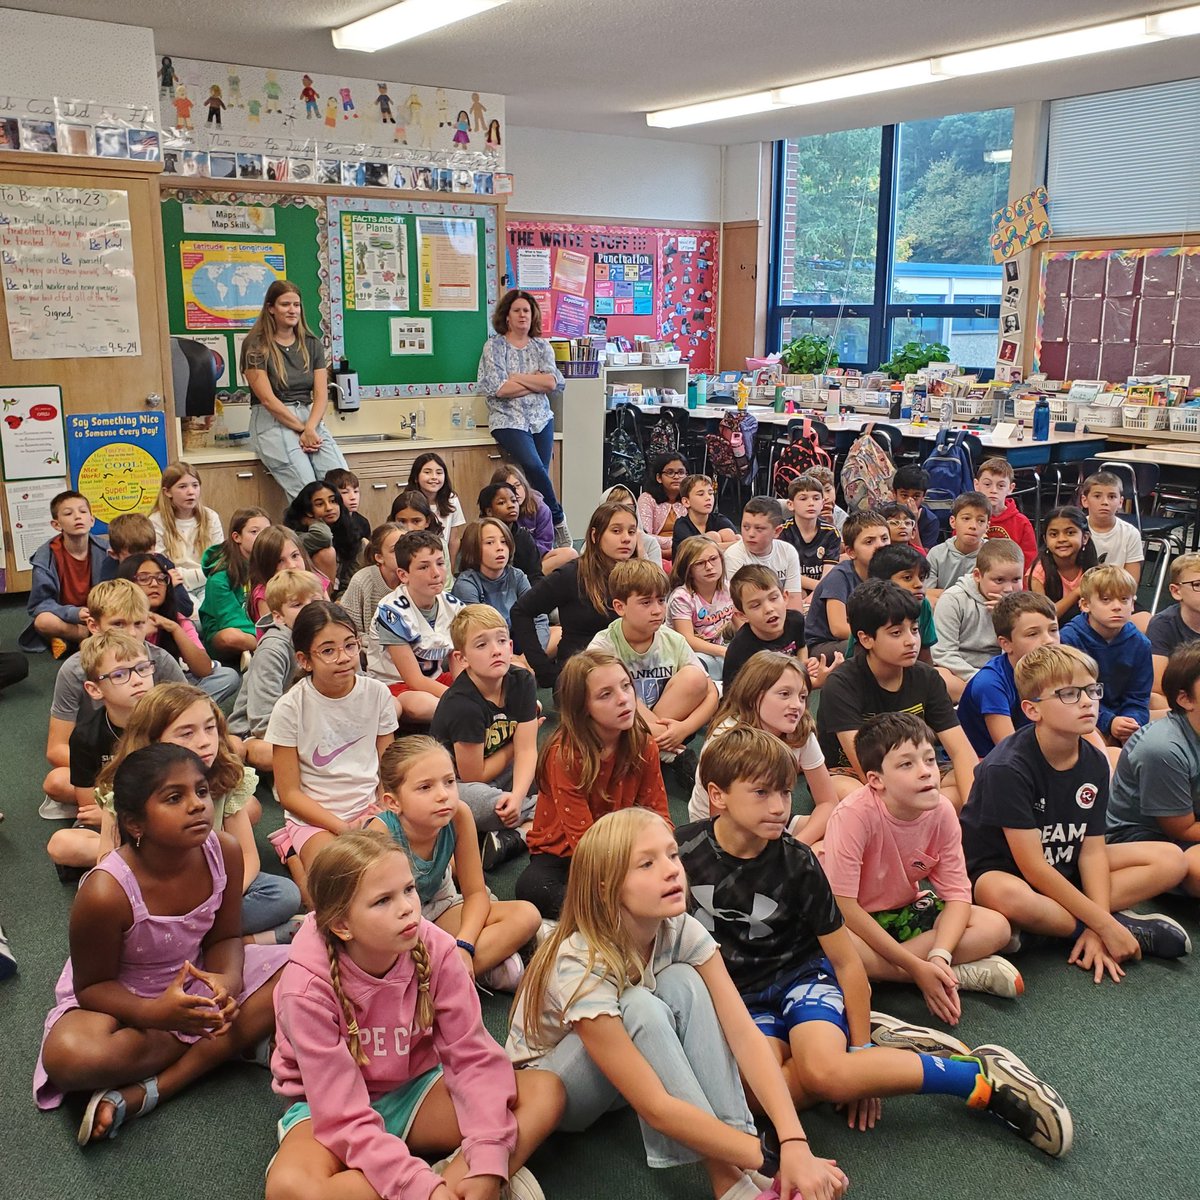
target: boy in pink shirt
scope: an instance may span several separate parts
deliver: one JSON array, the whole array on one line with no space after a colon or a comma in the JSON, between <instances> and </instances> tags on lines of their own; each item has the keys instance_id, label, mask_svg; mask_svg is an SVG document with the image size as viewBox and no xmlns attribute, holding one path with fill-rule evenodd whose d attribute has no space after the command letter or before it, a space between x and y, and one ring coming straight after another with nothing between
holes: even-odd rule
<instances>
[{"instance_id":1,"label":"boy in pink shirt","mask_svg":"<svg viewBox=\"0 0 1200 1200\"><path fill-rule=\"evenodd\" d=\"M960 988L1014 998L1024 991L1021 976L1013 965L995 953L1010 941L1009 923L998 913L973 905L958 816L951 802L940 793L935 737L922 719L912 713L895 712L868 719L859 732L856 747L867 784L842 800L831 816L825 838L823 867L869 979L914 983L921 991L932 1014L953 1026L961 1015Z\"/></svg>"}]
</instances>

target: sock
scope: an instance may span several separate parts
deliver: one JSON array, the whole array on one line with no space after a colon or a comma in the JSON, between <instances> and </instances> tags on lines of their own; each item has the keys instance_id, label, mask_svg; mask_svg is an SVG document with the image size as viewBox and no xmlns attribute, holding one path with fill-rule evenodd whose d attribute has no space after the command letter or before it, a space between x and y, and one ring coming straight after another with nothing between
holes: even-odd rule
<instances>
[{"instance_id":1,"label":"sock","mask_svg":"<svg viewBox=\"0 0 1200 1200\"><path fill-rule=\"evenodd\" d=\"M969 1100L975 1094L978 1082L982 1078L980 1064L977 1059L956 1057L945 1058L919 1054L924 1075L920 1094L935 1094L954 1095Z\"/></svg>"}]
</instances>

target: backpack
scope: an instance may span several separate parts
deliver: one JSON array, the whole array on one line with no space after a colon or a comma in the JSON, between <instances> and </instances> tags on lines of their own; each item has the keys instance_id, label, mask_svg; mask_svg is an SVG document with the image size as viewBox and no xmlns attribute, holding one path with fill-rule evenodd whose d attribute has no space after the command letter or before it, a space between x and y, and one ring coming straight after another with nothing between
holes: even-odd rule
<instances>
[{"instance_id":1,"label":"backpack","mask_svg":"<svg viewBox=\"0 0 1200 1200\"><path fill-rule=\"evenodd\" d=\"M679 426L670 418L665 416L660 416L648 430L646 452L649 457L653 458L660 455L676 453L681 450Z\"/></svg>"},{"instance_id":2,"label":"backpack","mask_svg":"<svg viewBox=\"0 0 1200 1200\"><path fill-rule=\"evenodd\" d=\"M965 444L966 432L961 431L950 441L949 430L941 430L938 435L933 449L922 465L929 472L930 480L925 499L925 506L937 515L941 529L947 530L955 498L973 489L973 465L970 454Z\"/></svg>"},{"instance_id":3,"label":"backpack","mask_svg":"<svg viewBox=\"0 0 1200 1200\"><path fill-rule=\"evenodd\" d=\"M753 469L754 436L758 425L757 418L743 410L731 410L722 417L717 432L706 435L706 445L711 469L717 475L749 481Z\"/></svg>"},{"instance_id":4,"label":"backpack","mask_svg":"<svg viewBox=\"0 0 1200 1200\"><path fill-rule=\"evenodd\" d=\"M819 445L816 431L812 428L810 420L805 418L802 428L793 430L787 443L781 448L774 464L772 484L775 497L787 499L789 485L812 468L820 466L830 468L832 464L829 454Z\"/></svg>"},{"instance_id":5,"label":"backpack","mask_svg":"<svg viewBox=\"0 0 1200 1200\"><path fill-rule=\"evenodd\" d=\"M873 426L868 424L861 435L852 445L841 468L841 485L847 509L852 512L879 507L891 499L891 479L894 474L894 466L886 452L870 435Z\"/></svg>"},{"instance_id":6,"label":"backpack","mask_svg":"<svg viewBox=\"0 0 1200 1200\"><path fill-rule=\"evenodd\" d=\"M636 497L643 485L646 468L645 459L639 438L636 410L629 404L621 404L614 409L614 427L608 439L609 450L606 486L610 487L618 484L628 487Z\"/></svg>"}]
</instances>

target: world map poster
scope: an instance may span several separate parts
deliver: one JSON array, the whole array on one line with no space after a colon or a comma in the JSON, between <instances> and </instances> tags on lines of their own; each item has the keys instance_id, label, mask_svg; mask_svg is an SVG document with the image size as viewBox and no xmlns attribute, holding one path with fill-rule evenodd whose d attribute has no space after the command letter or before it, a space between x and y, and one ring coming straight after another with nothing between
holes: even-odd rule
<instances>
[{"instance_id":1,"label":"world map poster","mask_svg":"<svg viewBox=\"0 0 1200 1200\"><path fill-rule=\"evenodd\" d=\"M259 315L267 289L275 280L286 277L284 244L279 242L182 241L180 245L186 328L190 330L236 329L251 327Z\"/></svg>"}]
</instances>

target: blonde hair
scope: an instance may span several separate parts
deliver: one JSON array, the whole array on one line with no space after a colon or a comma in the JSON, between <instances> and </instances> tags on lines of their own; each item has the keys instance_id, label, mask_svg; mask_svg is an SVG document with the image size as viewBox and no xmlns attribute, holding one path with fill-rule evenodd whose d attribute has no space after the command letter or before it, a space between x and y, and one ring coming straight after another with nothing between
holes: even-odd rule
<instances>
[{"instance_id":1,"label":"blonde hair","mask_svg":"<svg viewBox=\"0 0 1200 1200\"><path fill-rule=\"evenodd\" d=\"M476 631L502 629L507 631L509 627L500 613L490 605L479 603L463 605L452 621L450 627L450 636L455 651L462 653L468 640Z\"/></svg>"},{"instance_id":2,"label":"blonde hair","mask_svg":"<svg viewBox=\"0 0 1200 1200\"><path fill-rule=\"evenodd\" d=\"M1178 556L1172 561L1170 568L1170 583L1178 586L1184 573L1188 571L1200 572L1200 553L1186 553Z\"/></svg>"},{"instance_id":3,"label":"blonde hair","mask_svg":"<svg viewBox=\"0 0 1200 1200\"><path fill-rule=\"evenodd\" d=\"M173 560L181 560L188 552L179 529L173 505L166 492L183 478L191 477L201 483L199 472L187 462L180 460L171 464L163 471L161 485L155 502L154 511L161 521L164 553ZM203 505L202 499L198 497L196 511L197 528L194 547L197 559L211 546L217 543L217 521L214 513Z\"/></svg>"},{"instance_id":4,"label":"blonde hair","mask_svg":"<svg viewBox=\"0 0 1200 1200\"><path fill-rule=\"evenodd\" d=\"M1015 563L1024 568L1024 556L1020 546L1016 542L1006 538L993 538L984 541L976 555L975 569L981 577L989 573L994 567L1003 562Z\"/></svg>"},{"instance_id":5,"label":"blonde hair","mask_svg":"<svg viewBox=\"0 0 1200 1200\"><path fill-rule=\"evenodd\" d=\"M384 830L358 830L345 833L329 842L317 853L308 869L307 881L317 928L325 941L330 969L330 980L347 1026L347 1042L352 1057L358 1066L366 1066L369 1060L363 1050L354 1007L343 991L340 974L340 944L331 927L346 918L365 871L388 855L404 853ZM412 950L418 984L417 1020L421 1028L430 1029L435 1017L430 987L431 963L426 945L419 939Z\"/></svg>"},{"instance_id":6,"label":"blonde hair","mask_svg":"<svg viewBox=\"0 0 1200 1200\"><path fill-rule=\"evenodd\" d=\"M132 662L147 656L147 648L145 644L124 631L112 629L87 638L82 642L79 653L81 666L87 680L96 682L102 660L108 654L113 654L116 662Z\"/></svg>"},{"instance_id":7,"label":"blonde hair","mask_svg":"<svg viewBox=\"0 0 1200 1200\"><path fill-rule=\"evenodd\" d=\"M275 379L282 381L287 379L286 363L281 349L275 339L277 331L274 315L270 310L284 294L302 295L297 285L287 280L276 280L268 288L258 317L246 337L241 349L240 368L244 377L247 370L274 368ZM311 362L307 339L316 337L307 325L301 306L301 315L295 334L305 372L310 369ZM262 360L262 366L250 362L251 355Z\"/></svg>"},{"instance_id":8,"label":"blonde hair","mask_svg":"<svg viewBox=\"0 0 1200 1200\"><path fill-rule=\"evenodd\" d=\"M723 696L721 704L711 720L708 728L715 730L728 720L739 726L760 728L759 707L765 694L777 683L787 670L794 670L804 683L806 699L811 693L811 682L803 664L791 655L763 650L752 655L744 664ZM780 739L792 748L804 745L815 731L815 721L807 705L794 733Z\"/></svg>"},{"instance_id":9,"label":"blonde hair","mask_svg":"<svg viewBox=\"0 0 1200 1200\"><path fill-rule=\"evenodd\" d=\"M562 945L576 932L587 945L587 961L580 984L563 1004L564 1011L606 979L614 981L619 996L627 987L640 984L645 968L640 947L622 919L620 893L630 865L634 843L643 830L656 823L669 830L663 818L649 809L634 807L604 815L583 834L571 859L565 896L558 925L529 962L512 1009L524 998L524 1034L530 1045L542 1044L546 994Z\"/></svg>"},{"instance_id":10,"label":"blonde hair","mask_svg":"<svg viewBox=\"0 0 1200 1200\"><path fill-rule=\"evenodd\" d=\"M243 781L245 770L241 760L231 746L225 716L213 700L200 688L190 684L170 682L158 684L142 697L134 708L114 749L112 758L102 767L94 785L98 793L111 792L117 768L128 755L146 746L159 742L164 732L192 705L202 701L207 703L215 720L218 737L218 749L213 762L206 772L213 797L225 797Z\"/></svg>"},{"instance_id":11,"label":"blonde hair","mask_svg":"<svg viewBox=\"0 0 1200 1200\"><path fill-rule=\"evenodd\" d=\"M1133 577L1122 567L1114 564L1103 564L1092 568L1084 572L1080 586L1080 599L1090 602L1094 599L1127 599L1135 597L1137 593L1137 584Z\"/></svg>"},{"instance_id":12,"label":"blonde hair","mask_svg":"<svg viewBox=\"0 0 1200 1200\"><path fill-rule=\"evenodd\" d=\"M561 767L575 779L582 793L590 793L595 786L600 772L603 746L588 712L588 680L594 670L607 666L618 666L633 683L628 668L615 656L607 652L589 649L579 652L568 659L558 679L559 727L543 748L539 759L537 775L542 788L546 790L545 773L550 756L557 752ZM639 714L635 716L632 728L619 734L612 780L613 784L639 770L650 739L647 725Z\"/></svg>"},{"instance_id":13,"label":"blonde hair","mask_svg":"<svg viewBox=\"0 0 1200 1200\"><path fill-rule=\"evenodd\" d=\"M616 563L609 576L609 590L612 599L627 602L631 596L638 595L663 598L667 595L670 585L668 577L659 565L644 559L632 558Z\"/></svg>"},{"instance_id":14,"label":"blonde hair","mask_svg":"<svg viewBox=\"0 0 1200 1200\"><path fill-rule=\"evenodd\" d=\"M710 547L715 547L722 564L721 574L716 586L718 592L727 589L727 582L722 549L708 538L697 535L682 540L675 548L672 564L670 583L672 589L683 587L689 592L694 592L690 576L693 568L702 553L706 552Z\"/></svg>"},{"instance_id":15,"label":"blonde hair","mask_svg":"<svg viewBox=\"0 0 1200 1200\"><path fill-rule=\"evenodd\" d=\"M429 753L440 752L453 762L447 747L431 736L414 734L397 738L386 748L380 760L379 772L383 790L394 795L403 787L409 771L419 758Z\"/></svg>"},{"instance_id":16,"label":"blonde hair","mask_svg":"<svg viewBox=\"0 0 1200 1200\"><path fill-rule=\"evenodd\" d=\"M1024 701L1036 699L1052 686L1070 686L1077 671L1083 668L1095 681L1099 676L1098 666L1094 659L1075 647L1061 644L1051 644L1036 648L1021 658L1014 668L1015 681L1020 699Z\"/></svg>"},{"instance_id":17,"label":"blonde hair","mask_svg":"<svg viewBox=\"0 0 1200 1200\"><path fill-rule=\"evenodd\" d=\"M97 624L102 617L120 618L132 621L146 621L149 616L149 603L145 593L130 580L118 578L98 583L89 590L87 597L88 616Z\"/></svg>"},{"instance_id":18,"label":"blonde hair","mask_svg":"<svg viewBox=\"0 0 1200 1200\"><path fill-rule=\"evenodd\" d=\"M308 596L321 600L324 594L320 580L313 573L292 569L285 569L272 576L265 586L265 598L268 608L272 613L280 611L286 603Z\"/></svg>"}]
</instances>

